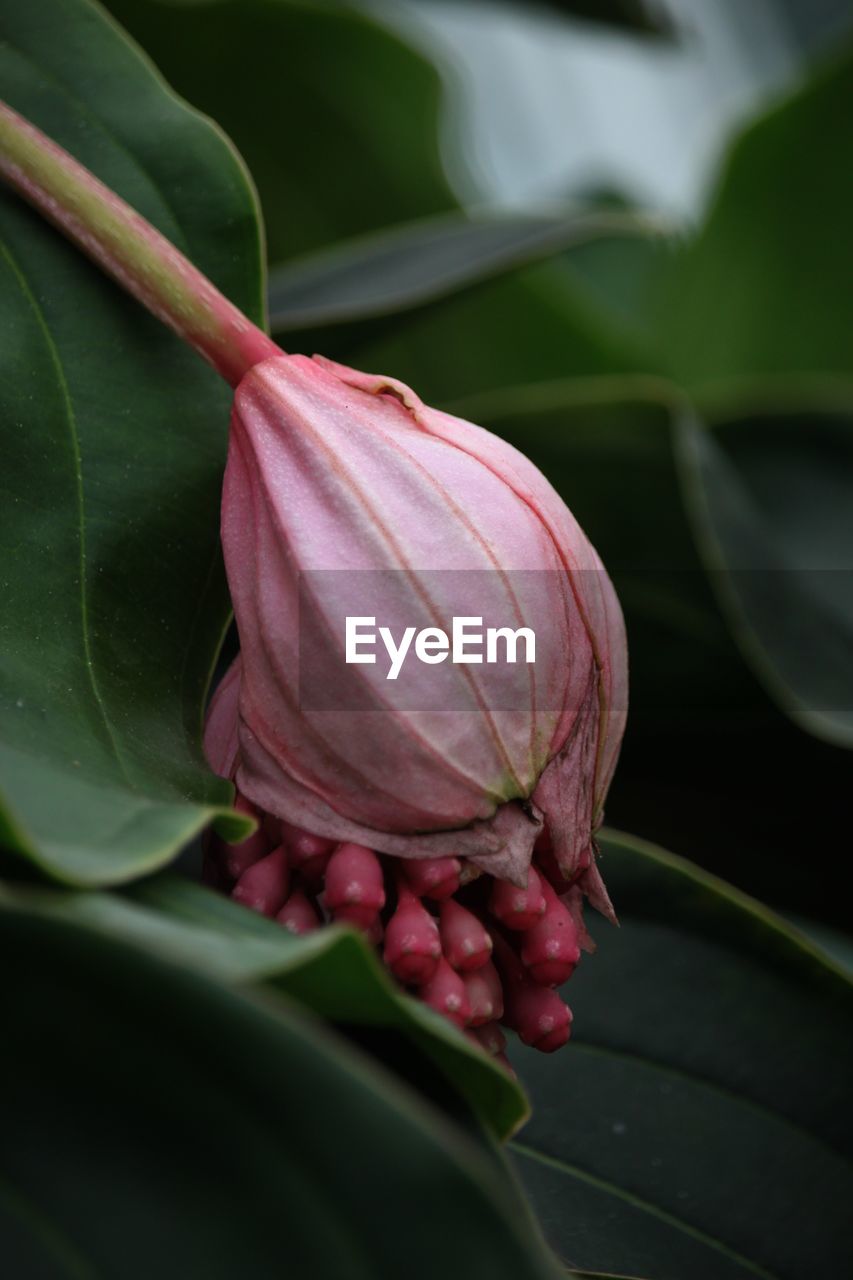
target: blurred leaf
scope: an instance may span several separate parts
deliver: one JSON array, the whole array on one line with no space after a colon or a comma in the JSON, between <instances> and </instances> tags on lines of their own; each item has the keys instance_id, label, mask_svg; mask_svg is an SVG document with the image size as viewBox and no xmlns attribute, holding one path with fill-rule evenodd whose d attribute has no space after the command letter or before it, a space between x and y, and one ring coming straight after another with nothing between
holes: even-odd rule
<instances>
[{"instance_id":1,"label":"blurred leaf","mask_svg":"<svg viewBox=\"0 0 853 1280\"><path fill-rule=\"evenodd\" d=\"M406 311L522 265L556 255L571 246L604 238L609 245L615 237L642 237L643 247L654 227L647 218L609 209L554 216L530 214L484 215L471 218L461 212L423 219L351 241L340 242L321 252L276 268L269 277L270 324L274 332L354 321Z\"/></svg>"},{"instance_id":2,"label":"blurred leaf","mask_svg":"<svg viewBox=\"0 0 853 1280\"><path fill-rule=\"evenodd\" d=\"M675 32L671 19L661 4L646 0L544 0L549 7L567 14L640 34L671 35Z\"/></svg>"},{"instance_id":3,"label":"blurred leaf","mask_svg":"<svg viewBox=\"0 0 853 1280\"><path fill-rule=\"evenodd\" d=\"M731 151L704 226L674 263L664 297L659 347L667 353L673 375L692 391L707 385L746 376L795 372L846 373L853 371L853 336L848 313L849 280L853 271L850 227L853 222L853 167L842 158L853 122L853 48L804 83L800 91L748 128Z\"/></svg>"},{"instance_id":4,"label":"blurred leaf","mask_svg":"<svg viewBox=\"0 0 853 1280\"><path fill-rule=\"evenodd\" d=\"M275 923L199 885L169 874L136 884L123 895L8 888L0 900L86 926L111 939L132 942L157 955L198 968L211 977L233 984L266 983L331 1021L399 1032L418 1052L428 1058L497 1139L505 1139L527 1118L527 1102L518 1084L445 1021L419 1001L408 998L392 983L372 948L353 930L326 928L297 938Z\"/></svg>"},{"instance_id":5,"label":"blurred leaf","mask_svg":"<svg viewBox=\"0 0 853 1280\"><path fill-rule=\"evenodd\" d=\"M736 632L758 675L788 713L808 730L840 745L853 746L853 506L850 499L850 479L853 475L853 415L791 411L729 423L710 433L685 420L682 437L688 492L694 503L697 533L715 586L730 612Z\"/></svg>"},{"instance_id":6,"label":"blurred leaf","mask_svg":"<svg viewBox=\"0 0 853 1280\"><path fill-rule=\"evenodd\" d=\"M573 270L570 252L544 263L526 266L499 278L486 280L400 316L393 316L349 326L300 331L287 344L294 350L321 350L348 365L395 376L412 386L426 402L443 406L462 397L561 378L641 371L649 366L648 357L631 326L602 302Z\"/></svg>"},{"instance_id":7,"label":"blurred leaf","mask_svg":"<svg viewBox=\"0 0 853 1280\"><path fill-rule=\"evenodd\" d=\"M5 1267L14 1278L119 1275L125 1280L198 1276L209 1280L277 1276L370 1280L435 1277L451 1263L462 1275L528 1280L556 1274L523 1201L486 1142L475 1141L344 1041L310 1022L270 995L261 1003L78 926L6 910L0 935L0 964L17 979L3 985L2 1020L7 1037L0 1069L3 1135L2 1249Z\"/></svg>"},{"instance_id":8,"label":"blurred leaf","mask_svg":"<svg viewBox=\"0 0 853 1280\"><path fill-rule=\"evenodd\" d=\"M266 228L270 261L276 263L343 237L454 207L456 202L447 183L439 155L438 118L441 90L439 75L428 61L372 18L348 5L284 0L111 0L108 6L155 61L170 83L196 107L207 112L226 130L245 158L259 192Z\"/></svg>"},{"instance_id":9,"label":"blurred leaf","mask_svg":"<svg viewBox=\"0 0 853 1280\"><path fill-rule=\"evenodd\" d=\"M517 1164L550 1241L570 1266L610 1269L655 1280L737 1280L758 1276L775 1280L803 1280L844 1274L853 1244L849 1207L853 1193L853 1120L847 1099L853 1067L853 985L773 914L714 878L651 846L611 832L605 841L602 867L623 927L599 933L600 949L571 980L575 1035L566 1052L551 1059L530 1053L515 1060L533 1098L533 1118L515 1146Z\"/></svg>"},{"instance_id":10,"label":"blurred leaf","mask_svg":"<svg viewBox=\"0 0 853 1280\"><path fill-rule=\"evenodd\" d=\"M853 938L849 934L802 916L786 913L786 918L834 963L845 970L853 980Z\"/></svg>"},{"instance_id":11,"label":"blurred leaf","mask_svg":"<svg viewBox=\"0 0 853 1280\"><path fill-rule=\"evenodd\" d=\"M3 465L0 483L4 601L0 622L2 730L0 772L8 812L0 821L1 837L54 876L75 883L116 883L167 862L181 844L229 803L230 788L205 768L199 745L201 705L228 606L220 560L217 517L230 397L220 379L13 194L0 193ZM82 0L46 0L34 8L3 0L0 70L6 98L105 180L183 249L240 306L258 319L262 312L258 225L245 171L221 135L178 102L99 10Z\"/></svg>"}]
</instances>

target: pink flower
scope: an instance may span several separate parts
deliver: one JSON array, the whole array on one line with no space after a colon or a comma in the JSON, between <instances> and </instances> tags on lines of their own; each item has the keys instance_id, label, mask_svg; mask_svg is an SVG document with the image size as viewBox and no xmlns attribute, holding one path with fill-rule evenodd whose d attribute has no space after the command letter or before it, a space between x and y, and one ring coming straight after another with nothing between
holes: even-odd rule
<instances>
[{"instance_id":1,"label":"pink flower","mask_svg":"<svg viewBox=\"0 0 853 1280\"><path fill-rule=\"evenodd\" d=\"M336 920L358 926L379 945L394 976L503 1060L499 1019L542 1050L558 1048L569 1037L570 1013L553 988L570 975L589 940L581 918L583 895L612 919L613 911L597 869L594 837L623 734L627 699L627 654L621 611L601 562L564 503L537 469L512 447L474 425L427 407L399 381L365 375L323 359L281 355L257 363L237 386L222 504L222 541L242 650L209 707L205 746L213 768L236 782L240 804L259 818L259 832L237 847L211 840L207 874L226 891L300 932ZM433 655L459 616L535 633L535 662L397 662L407 631L434 639ZM347 662L347 617L384 625L391 640L387 661Z\"/></svg>"},{"instance_id":2,"label":"pink flower","mask_svg":"<svg viewBox=\"0 0 853 1280\"><path fill-rule=\"evenodd\" d=\"M424 406L408 388L391 379L366 376L323 359L284 355L257 363L237 386L222 504L222 541L241 644L238 735L232 715L225 725L239 791L264 810L315 834L407 858L461 857L523 885L534 843L547 817L558 863L567 877L573 876L597 826L621 739L626 707L626 649L620 606L596 554L564 504L538 470L513 448L480 428ZM371 616L398 638L409 628L450 628L453 616L477 617L515 628L535 620L536 663L411 664L404 680L389 681L383 664L345 664L346 617ZM219 734L214 710L207 742Z\"/></svg>"}]
</instances>

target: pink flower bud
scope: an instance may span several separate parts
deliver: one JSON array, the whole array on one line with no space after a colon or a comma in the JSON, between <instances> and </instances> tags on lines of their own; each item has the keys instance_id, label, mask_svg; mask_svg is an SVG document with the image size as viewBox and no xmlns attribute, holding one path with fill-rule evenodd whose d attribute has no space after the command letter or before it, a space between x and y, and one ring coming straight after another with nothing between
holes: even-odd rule
<instances>
[{"instance_id":1,"label":"pink flower bud","mask_svg":"<svg viewBox=\"0 0 853 1280\"><path fill-rule=\"evenodd\" d=\"M303 891L297 888L292 890L284 905L277 913L276 920L292 933L299 935L309 932L320 925L320 918L315 907Z\"/></svg>"},{"instance_id":2,"label":"pink flower bud","mask_svg":"<svg viewBox=\"0 0 853 1280\"><path fill-rule=\"evenodd\" d=\"M503 980L504 1002L503 1022L518 1034L522 1042L543 1052L553 1052L568 1041L572 1019L571 1010L553 989L532 981L513 950L503 938L497 938L495 942L495 956Z\"/></svg>"},{"instance_id":3,"label":"pink flower bud","mask_svg":"<svg viewBox=\"0 0 853 1280\"><path fill-rule=\"evenodd\" d=\"M580 951L578 930L572 915L556 894L549 883L543 880L542 885L547 904L545 913L540 920L521 936L520 960L530 975L537 982L546 986L560 985L570 977L580 959Z\"/></svg>"},{"instance_id":4,"label":"pink flower bud","mask_svg":"<svg viewBox=\"0 0 853 1280\"><path fill-rule=\"evenodd\" d=\"M235 844L229 844L213 834L209 839L222 873L226 880L237 881L249 867L267 854L275 847L268 836L258 810L244 797L238 794L233 805L237 811L259 822L258 829L246 839Z\"/></svg>"},{"instance_id":5,"label":"pink flower bud","mask_svg":"<svg viewBox=\"0 0 853 1280\"><path fill-rule=\"evenodd\" d=\"M542 1052L550 1053L563 1046L569 1039L572 1019L571 1010L553 989L532 983L518 985L509 985L505 990L505 1011L504 1020L508 1026L516 1031L523 1043Z\"/></svg>"},{"instance_id":6,"label":"pink flower bud","mask_svg":"<svg viewBox=\"0 0 853 1280\"><path fill-rule=\"evenodd\" d=\"M458 859L450 857L444 858L408 860L403 863L403 870L409 885L416 896L439 900L450 897L458 889L460 880L460 864Z\"/></svg>"},{"instance_id":7,"label":"pink flower bud","mask_svg":"<svg viewBox=\"0 0 853 1280\"><path fill-rule=\"evenodd\" d=\"M385 903L384 877L380 863L374 852L366 847L351 843L338 845L330 858L326 869L325 884L325 903L335 919L368 930L374 925L378 915Z\"/></svg>"},{"instance_id":8,"label":"pink flower bud","mask_svg":"<svg viewBox=\"0 0 853 1280\"><path fill-rule=\"evenodd\" d=\"M291 868L299 871L304 881L313 887L319 887L323 881L331 854L335 847L335 841L322 838L282 822L281 827L283 843L288 852Z\"/></svg>"},{"instance_id":9,"label":"pink flower bud","mask_svg":"<svg viewBox=\"0 0 853 1280\"><path fill-rule=\"evenodd\" d=\"M488 961L492 951L492 940L482 922L474 915L451 898L442 903L439 915L442 950L450 965L459 972L478 969Z\"/></svg>"},{"instance_id":10,"label":"pink flower bud","mask_svg":"<svg viewBox=\"0 0 853 1280\"><path fill-rule=\"evenodd\" d=\"M385 929L384 962L402 984L421 986L434 976L441 953L441 945L438 928L434 919L410 890L401 881L398 886L398 904Z\"/></svg>"},{"instance_id":11,"label":"pink flower bud","mask_svg":"<svg viewBox=\"0 0 853 1280\"><path fill-rule=\"evenodd\" d=\"M530 866L528 873L526 888L519 888L502 880L494 880L489 901L489 907L493 915L508 928L517 931L529 930L544 915L546 908L546 902L542 889L542 883L536 871Z\"/></svg>"},{"instance_id":12,"label":"pink flower bud","mask_svg":"<svg viewBox=\"0 0 853 1280\"><path fill-rule=\"evenodd\" d=\"M470 1024L473 1028L503 1017L504 1005L503 990L500 977L494 965L489 960L479 969L462 975L471 1012Z\"/></svg>"},{"instance_id":13,"label":"pink flower bud","mask_svg":"<svg viewBox=\"0 0 853 1280\"><path fill-rule=\"evenodd\" d=\"M626 654L622 619L612 587L594 551L560 498L527 459L490 433L424 405L409 388L392 379L365 375L323 359L281 355L262 360L246 373L236 390L222 508L222 540L241 646L236 769L238 787L266 811L312 833L406 858L463 856L490 873L522 884L544 816L552 828L556 861L568 878L597 826L621 739L626 707ZM366 613L401 646L404 634L452 633L454 618L478 618L487 626L535 631L536 661L415 661L390 681L383 661L358 665L345 662L346 620ZM234 758L234 724L220 708L211 713L210 758Z\"/></svg>"},{"instance_id":14,"label":"pink flower bud","mask_svg":"<svg viewBox=\"0 0 853 1280\"><path fill-rule=\"evenodd\" d=\"M419 995L426 1004L445 1016L458 1027L464 1027L470 1018L471 1012L467 994L463 980L450 966L444 957L440 957L433 977L421 987Z\"/></svg>"},{"instance_id":15,"label":"pink flower bud","mask_svg":"<svg viewBox=\"0 0 853 1280\"><path fill-rule=\"evenodd\" d=\"M287 897L289 885L289 870L285 851L280 847L271 853L255 862L244 871L234 888L232 895L235 900L266 916L275 916L284 904Z\"/></svg>"},{"instance_id":16,"label":"pink flower bud","mask_svg":"<svg viewBox=\"0 0 853 1280\"><path fill-rule=\"evenodd\" d=\"M304 863L325 855L331 855L335 845L334 841L317 836L285 823L280 823L282 842L287 850L292 865L296 868L301 868Z\"/></svg>"}]
</instances>

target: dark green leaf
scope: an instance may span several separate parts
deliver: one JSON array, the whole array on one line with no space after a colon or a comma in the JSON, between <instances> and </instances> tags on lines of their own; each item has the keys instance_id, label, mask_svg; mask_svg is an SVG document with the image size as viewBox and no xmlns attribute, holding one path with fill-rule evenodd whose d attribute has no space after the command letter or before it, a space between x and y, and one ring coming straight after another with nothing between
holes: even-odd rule
<instances>
[{"instance_id":1,"label":"dark green leaf","mask_svg":"<svg viewBox=\"0 0 853 1280\"><path fill-rule=\"evenodd\" d=\"M550 7L564 13L640 34L671 35L674 30L670 19L662 4L644 0L545 0Z\"/></svg>"},{"instance_id":2,"label":"dark green leaf","mask_svg":"<svg viewBox=\"0 0 853 1280\"><path fill-rule=\"evenodd\" d=\"M0 427L3 437L0 507L4 605L0 622L0 781L8 811L0 823L3 839L58 878L77 883L116 883L165 863L185 840L228 804L230 789L207 771L198 745L203 695L228 607L218 548L218 502L229 412L229 392L216 376L12 194L0 191ZM246 174L220 133L179 103L100 11L84 0L45 0L36 7L3 0L0 81L4 97L85 163L182 248L242 308L258 319L262 308L258 226Z\"/></svg>"},{"instance_id":3,"label":"dark green leaf","mask_svg":"<svg viewBox=\"0 0 853 1280\"><path fill-rule=\"evenodd\" d=\"M124 895L35 890L6 891L6 900L57 918L79 922L115 940L131 941L149 951L189 965L230 984L265 983L295 999L315 1013L336 1022L400 1033L420 1053L428 1057L478 1118L500 1140L518 1128L528 1114L525 1096L511 1078L430 1009L400 992L362 937L350 930L328 928L297 938L280 926L197 884L168 875L139 883Z\"/></svg>"},{"instance_id":4,"label":"dark green leaf","mask_svg":"<svg viewBox=\"0 0 853 1280\"><path fill-rule=\"evenodd\" d=\"M853 1125L847 1096L853 1068L853 987L844 975L776 917L727 886L651 846L612 834L605 840L602 867L623 927L599 932L599 951L574 977L568 989L575 1013L575 1036L566 1052L552 1059L526 1055L519 1072L532 1093L534 1115L516 1150L517 1163L550 1240L569 1264L664 1280L750 1280L803 1280L844 1274L853 1246L849 1208L853 1194Z\"/></svg>"},{"instance_id":5,"label":"dark green leaf","mask_svg":"<svg viewBox=\"0 0 853 1280\"><path fill-rule=\"evenodd\" d=\"M794 719L812 732L840 745L853 746L853 505L850 500L850 481L853 476L853 416L817 410L798 412L793 410L732 423L709 433L686 419L682 436L688 492L693 501L698 539L707 563L747 655L772 694Z\"/></svg>"},{"instance_id":6,"label":"dark green leaf","mask_svg":"<svg viewBox=\"0 0 853 1280\"><path fill-rule=\"evenodd\" d=\"M554 256L569 247L603 239L610 245L637 236L644 247L653 227L648 219L614 210L599 210L556 216L525 214L471 217L458 213L423 219L346 243L339 243L319 253L276 268L269 277L270 324L275 333L354 321L405 311L531 262ZM618 264L624 278L624 263Z\"/></svg>"},{"instance_id":7,"label":"dark green leaf","mask_svg":"<svg viewBox=\"0 0 853 1280\"><path fill-rule=\"evenodd\" d=\"M803 85L799 92L747 129L731 151L705 225L674 264L664 304L660 345L676 378L692 390L755 375L786 375L798 371L827 374L853 372L853 332L849 323L849 281L853 268L850 229L853 219L853 167L842 159L853 121L853 53L849 51Z\"/></svg>"},{"instance_id":8,"label":"dark green leaf","mask_svg":"<svg viewBox=\"0 0 853 1280\"><path fill-rule=\"evenodd\" d=\"M108 0L111 11L140 42L172 85L198 108L207 112L225 129L243 154L259 191L266 227L270 262L276 263L348 235L456 207L439 156L438 117L441 89L438 73L426 60L378 22L349 5L298 0L136 0Z\"/></svg>"},{"instance_id":9,"label":"dark green leaf","mask_svg":"<svg viewBox=\"0 0 853 1280\"><path fill-rule=\"evenodd\" d=\"M339 1038L309 1022L271 995L261 1003L72 924L4 910L0 964L17 979L3 986L2 1021L6 1037L0 1073L4 1155L0 1216L4 1268L17 1280L115 1276L128 1280L198 1276L210 1280L277 1276L369 1280L434 1277L450 1270L477 1280L542 1280L556 1273L523 1202L487 1144L474 1141Z\"/></svg>"}]
</instances>

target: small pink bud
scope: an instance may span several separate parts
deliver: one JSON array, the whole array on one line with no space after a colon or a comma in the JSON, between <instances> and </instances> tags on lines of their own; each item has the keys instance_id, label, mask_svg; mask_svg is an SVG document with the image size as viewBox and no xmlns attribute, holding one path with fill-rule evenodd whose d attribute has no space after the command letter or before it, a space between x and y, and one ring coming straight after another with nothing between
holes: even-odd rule
<instances>
[{"instance_id":1,"label":"small pink bud","mask_svg":"<svg viewBox=\"0 0 853 1280\"><path fill-rule=\"evenodd\" d=\"M296 868L300 868L305 861L324 855L330 855L335 846L335 841L317 836L285 822L280 822L282 841L289 854L292 865Z\"/></svg>"},{"instance_id":2,"label":"small pink bud","mask_svg":"<svg viewBox=\"0 0 853 1280\"><path fill-rule=\"evenodd\" d=\"M419 994L425 1003L446 1017L460 1028L465 1026L471 1015L471 1011L464 983L461 978L450 966L444 957L440 957L433 978L421 987Z\"/></svg>"},{"instance_id":3,"label":"small pink bud","mask_svg":"<svg viewBox=\"0 0 853 1280\"><path fill-rule=\"evenodd\" d=\"M299 935L309 932L317 927L321 923L317 910L305 893L298 888L293 890L284 905L276 915L276 920L292 933Z\"/></svg>"},{"instance_id":4,"label":"small pink bud","mask_svg":"<svg viewBox=\"0 0 853 1280\"><path fill-rule=\"evenodd\" d=\"M232 897L237 901L266 916L275 916L284 904L288 894L289 882L289 869L286 854L283 848L279 847L247 868L240 877L232 892Z\"/></svg>"},{"instance_id":5,"label":"small pink bud","mask_svg":"<svg viewBox=\"0 0 853 1280\"><path fill-rule=\"evenodd\" d=\"M554 990L531 982L527 984L510 987L506 992L505 1023L516 1031L523 1043L540 1051L550 1053L563 1046L569 1040L572 1017L570 1009Z\"/></svg>"},{"instance_id":6,"label":"small pink bud","mask_svg":"<svg viewBox=\"0 0 853 1280\"><path fill-rule=\"evenodd\" d=\"M580 948L578 944L578 930L571 913L561 901L549 883L543 880L542 885L547 904L544 916L521 937L520 960L535 981L546 986L560 985L570 977L580 959Z\"/></svg>"},{"instance_id":7,"label":"small pink bud","mask_svg":"<svg viewBox=\"0 0 853 1280\"><path fill-rule=\"evenodd\" d=\"M489 960L492 950L492 940L482 922L472 913L451 898L442 903L439 915L442 950L450 965L459 972L478 969Z\"/></svg>"},{"instance_id":8,"label":"small pink bud","mask_svg":"<svg viewBox=\"0 0 853 1280\"><path fill-rule=\"evenodd\" d=\"M306 882L313 887L318 887L322 883L331 854L335 847L335 841L316 836L282 821L281 826L283 843L288 852L292 868L299 871Z\"/></svg>"},{"instance_id":9,"label":"small pink bud","mask_svg":"<svg viewBox=\"0 0 853 1280\"><path fill-rule=\"evenodd\" d=\"M510 884L506 881L495 879L489 901L490 910L506 927L515 930L528 930L545 914L546 903L540 878L532 866L528 870L527 888L522 889Z\"/></svg>"},{"instance_id":10,"label":"small pink bud","mask_svg":"<svg viewBox=\"0 0 853 1280\"><path fill-rule=\"evenodd\" d=\"M461 865L458 859L453 857L444 857L431 859L410 859L402 861L403 870L409 885L416 896L439 900L447 899L459 889L459 880Z\"/></svg>"},{"instance_id":11,"label":"small pink bud","mask_svg":"<svg viewBox=\"0 0 853 1280\"><path fill-rule=\"evenodd\" d=\"M495 938L495 955L503 981L505 1007L503 1022L517 1033L524 1043L543 1052L553 1052L569 1040L572 1017L571 1010L552 988L542 986L530 979L510 945L502 938Z\"/></svg>"},{"instance_id":12,"label":"small pink bud","mask_svg":"<svg viewBox=\"0 0 853 1280\"><path fill-rule=\"evenodd\" d=\"M462 975L471 1010L470 1025L474 1028L499 1019L503 1014L504 1005L503 990L499 974L493 963L488 961L479 969Z\"/></svg>"},{"instance_id":13,"label":"small pink bud","mask_svg":"<svg viewBox=\"0 0 853 1280\"><path fill-rule=\"evenodd\" d=\"M325 902L336 921L350 923L366 930L371 929L385 902L384 878L381 864L373 851L358 844L346 843L338 846L329 858L325 879Z\"/></svg>"},{"instance_id":14,"label":"small pink bud","mask_svg":"<svg viewBox=\"0 0 853 1280\"><path fill-rule=\"evenodd\" d=\"M233 806L238 812L259 822L258 830L239 843L230 844L212 837L212 841L219 853L219 859L224 875L232 881L237 881L249 867L270 852L274 846L265 831L260 812L243 796L238 793Z\"/></svg>"},{"instance_id":15,"label":"small pink bud","mask_svg":"<svg viewBox=\"0 0 853 1280\"><path fill-rule=\"evenodd\" d=\"M442 952L437 923L422 904L401 881L398 886L398 905L387 925L385 933L384 959L387 966L398 980L404 984L422 986L434 976Z\"/></svg>"}]
</instances>

